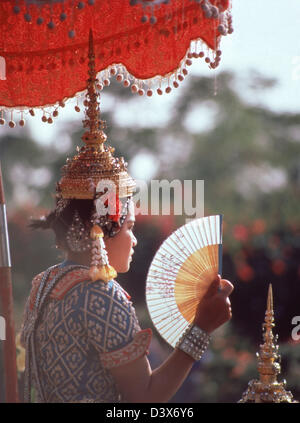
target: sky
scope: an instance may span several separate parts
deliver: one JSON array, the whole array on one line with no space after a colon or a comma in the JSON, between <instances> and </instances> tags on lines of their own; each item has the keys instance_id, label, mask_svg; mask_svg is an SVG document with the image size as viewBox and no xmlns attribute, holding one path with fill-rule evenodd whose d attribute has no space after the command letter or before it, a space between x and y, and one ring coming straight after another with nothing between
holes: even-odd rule
<instances>
[{"instance_id":1,"label":"sky","mask_svg":"<svg viewBox=\"0 0 300 423\"><path fill-rule=\"evenodd\" d=\"M234 34L222 38L222 61L217 71L210 70L206 64L197 59L189 69L190 74L195 75L211 76L213 81L213 75L223 71L234 71L237 75L237 88L240 94L245 100L254 104L263 105L275 111L282 112L299 112L300 108L300 0L250 0L232 0L233 7L232 11L234 27ZM149 125L158 127L164 124L177 97L180 93L180 88L168 95L159 96L155 94L151 99L138 97L137 101L128 108L126 104L116 105L109 95L109 87L102 95L102 111L114 108L119 123L145 126ZM66 120L82 120L84 112L76 113L74 109L75 104L73 100L61 112L59 116L52 125L41 123L39 112L35 118L28 117L26 123L33 137L40 142L47 144L55 142L57 135ZM256 73L278 80L277 86L269 90L265 90L261 94L258 89L254 91L247 88L248 77ZM213 119L204 111L196 112L189 117L189 127L195 126L196 130L206 129L205 125ZM212 83L212 97L213 95L213 82Z\"/></svg>"}]
</instances>

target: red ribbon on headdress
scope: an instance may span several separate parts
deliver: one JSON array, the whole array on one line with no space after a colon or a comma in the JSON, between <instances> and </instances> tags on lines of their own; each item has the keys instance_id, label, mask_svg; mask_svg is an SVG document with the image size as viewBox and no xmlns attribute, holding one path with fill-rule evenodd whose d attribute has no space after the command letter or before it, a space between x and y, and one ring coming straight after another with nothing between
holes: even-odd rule
<instances>
[{"instance_id":1,"label":"red ribbon on headdress","mask_svg":"<svg viewBox=\"0 0 300 423\"><path fill-rule=\"evenodd\" d=\"M105 206L108 207L108 218L114 222L118 222L121 216L121 203L118 196L111 193L112 194L108 194L108 198L107 199L104 203Z\"/></svg>"}]
</instances>

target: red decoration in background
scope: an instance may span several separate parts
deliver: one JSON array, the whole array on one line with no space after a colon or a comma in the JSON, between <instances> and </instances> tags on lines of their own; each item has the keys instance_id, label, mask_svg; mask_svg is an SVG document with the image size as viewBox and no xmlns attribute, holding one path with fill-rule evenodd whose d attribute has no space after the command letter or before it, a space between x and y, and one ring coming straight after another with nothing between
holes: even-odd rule
<instances>
[{"instance_id":1,"label":"red decoration in background","mask_svg":"<svg viewBox=\"0 0 300 423\"><path fill-rule=\"evenodd\" d=\"M29 2L19 1L19 14L13 12L14 2L10 0L1 0L0 5L0 55L5 59L6 69L6 80L0 80L0 107L16 108L50 106L67 99L86 89L88 45L89 29L93 30L97 72L108 68L114 64L123 64L132 76L143 81L158 75L165 76L175 72L185 65L186 56L192 40L203 40L207 47L204 51L207 57L208 48L215 52L210 61L220 57L220 53L216 53L220 38L218 27L223 18L207 18L199 3L189 0L174 0L154 8L156 23L142 23L142 17L146 14L140 5L130 6L129 0L97 0L92 7L87 2L81 10L75 1L53 2L51 8L45 6L41 9ZM220 6L220 11L228 9L229 0L210 0L212 5ZM62 11L67 16L66 20L62 22L60 18ZM203 57L195 51L193 57ZM43 23L37 24L42 15ZM30 21L26 18L26 14L30 14ZM48 22L53 22L52 26L48 27Z\"/></svg>"}]
</instances>

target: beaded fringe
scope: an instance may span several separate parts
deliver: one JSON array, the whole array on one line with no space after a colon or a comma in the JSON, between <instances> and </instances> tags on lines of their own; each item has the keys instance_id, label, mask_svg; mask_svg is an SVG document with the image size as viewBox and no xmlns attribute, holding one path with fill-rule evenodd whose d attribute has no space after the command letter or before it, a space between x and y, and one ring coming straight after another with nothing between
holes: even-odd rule
<instances>
[{"instance_id":1,"label":"beaded fringe","mask_svg":"<svg viewBox=\"0 0 300 423\"><path fill-rule=\"evenodd\" d=\"M113 76L121 84L125 87L130 89L132 93L141 96L151 97L155 94L160 95L171 93L172 89L177 89L187 76L189 72L187 68L191 66L194 59L202 59L208 64L209 68L214 69L219 65L221 58L221 50L217 49L216 51L208 48L200 39L192 42L190 47L177 70L164 76L156 76L146 80L138 79L128 72L125 66L121 64L113 64L106 69L98 73L97 78L98 81L96 87L99 92L109 86ZM25 107L14 108L4 107L0 108L0 125L4 125L7 123L10 128L14 128L18 125L24 127L27 116L35 116L36 110L42 110L43 114L41 118L42 122L50 124L54 122L54 118L58 117L61 109L65 107L66 102L74 98L66 98L53 105L41 106L32 108L24 106ZM76 102L75 111L80 112L79 102L82 101L85 106L86 90L75 94ZM17 122L16 115L20 115L20 118Z\"/></svg>"},{"instance_id":2,"label":"beaded fringe","mask_svg":"<svg viewBox=\"0 0 300 423\"><path fill-rule=\"evenodd\" d=\"M132 93L140 96L144 96L152 97L155 92L157 95L168 94L174 89L178 88L188 74L188 69L192 64L193 59L202 59L206 62L210 69L216 69L220 62L222 53L219 47L220 38L216 37L216 44L212 50L200 39L191 41L190 46L180 64L176 70L163 76L159 75L146 80L138 79L133 75L128 72L125 66L121 64L113 64L98 73L97 78L97 90L101 91L110 85L111 78L115 77L117 81L125 87L130 88ZM52 124L54 119L58 116L61 108L65 108L65 103L75 97L76 99L75 111L80 113L79 100L85 105L86 90L74 94L76 95L71 98L66 98L56 103L42 106L32 107L23 106L18 108L4 107L0 108L0 125L4 125L7 123L10 128L14 128L18 125L22 127L26 124L25 116L35 116L35 110L42 110L42 116L41 120L45 123ZM207 18L215 18L219 19L219 24L215 31L220 35L225 36L233 32L232 19L230 9L222 12L208 0L191 0L197 2L204 12ZM144 0L131 0L130 3L133 6L140 4L144 9L144 14L142 21L147 22L149 9L152 15L149 20L155 25L154 7L162 3L167 4L168 0L153 0L150 9L149 8L149 2ZM17 114L21 116L17 123L13 116ZM94 1L88 0L88 5L93 5ZM20 7L16 4L16 11Z\"/></svg>"}]
</instances>

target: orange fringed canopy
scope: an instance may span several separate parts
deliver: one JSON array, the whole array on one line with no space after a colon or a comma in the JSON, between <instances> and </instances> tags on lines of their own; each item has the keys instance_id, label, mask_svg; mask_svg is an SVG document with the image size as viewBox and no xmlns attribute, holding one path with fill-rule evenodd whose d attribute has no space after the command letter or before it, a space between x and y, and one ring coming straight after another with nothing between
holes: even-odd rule
<instances>
[{"instance_id":1,"label":"orange fringed canopy","mask_svg":"<svg viewBox=\"0 0 300 423\"><path fill-rule=\"evenodd\" d=\"M219 48L220 34L218 27L222 22L220 16L216 18L207 18L201 6L204 0L174 0L155 6L156 1L147 0L150 6L145 9L138 3L132 6L129 0L94 0L94 2L73 0L0 0L0 49L2 77L0 81L0 109L14 108L18 109L49 106L56 104L74 96L86 88L89 29L93 30L97 73L102 71L102 80L110 76L110 65L122 64L124 73L122 77L130 79L136 78L140 82L159 75L163 77L172 75L177 77L183 66L190 63L183 62L188 58L197 57L198 53L187 56L192 39L205 42L201 57L205 58L211 48L211 55ZM222 15L226 15L230 0L210 0L210 5L217 6ZM150 16L154 12L156 22L151 25L149 17L146 24L142 22L146 12ZM65 13L65 20L61 20L61 13ZM18 5L18 13L13 9ZM206 61L211 63L214 57Z\"/></svg>"}]
</instances>

